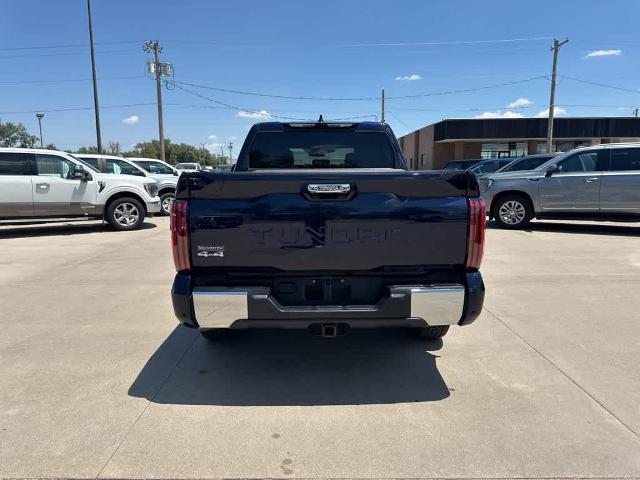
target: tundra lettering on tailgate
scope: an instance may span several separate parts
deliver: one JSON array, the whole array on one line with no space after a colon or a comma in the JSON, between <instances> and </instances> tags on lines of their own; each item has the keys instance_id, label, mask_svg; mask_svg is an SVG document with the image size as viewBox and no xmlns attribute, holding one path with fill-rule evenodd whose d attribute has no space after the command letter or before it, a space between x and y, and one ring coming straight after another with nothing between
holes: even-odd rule
<instances>
[{"instance_id":1,"label":"tundra lettering on tailgate","mask_svg":"<svg viewBox=\"0 0 640 480\"><path fill-rule=\"evenodd\" d=\"M251 228L252 237L251 242L257 244L277 243L282 248L320 247L325 245L348 244L356 242L363 243L399 242L402 238L400 230L396 228L352 226L322 226L317 228L301 225L285 225L274 227L264 227L256 226Z\"/></svg>"}]
</instances>

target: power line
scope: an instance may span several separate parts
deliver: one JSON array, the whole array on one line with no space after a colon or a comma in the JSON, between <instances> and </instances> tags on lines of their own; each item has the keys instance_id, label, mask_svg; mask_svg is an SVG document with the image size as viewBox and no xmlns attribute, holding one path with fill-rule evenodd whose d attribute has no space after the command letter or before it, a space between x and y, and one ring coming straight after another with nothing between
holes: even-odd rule
<instances>
[{"instance_id":1,"label":"power line","mask_svg":"<svg viewBox=\"0 0 640 480\"><path fill-rule=\"evenodd\" d=\"M379 101L379 97L328 97L306 96L290 96L247 91L235 90L186 82L175 81L176 85L186 85L191 87L219 91L219 92L280 99L299 100L324 101ZM545 75L540 75L525 79L471 88L419 94L409 95L385 96L386 100L391 100L415 98L446 95L461 93L465 93L508 86L530 82L536 80L549 78Z\"/></svg>"},{"instance_id":2,"label":"power line","mask_svg":"<svg viewBox=\"0 0 640 480\"><path fill-rule=\"evenodd\" d=\"M540 75L526 79L496 84L470 88L428 93L411 95L391 96L385 97L389 100L405 99L447 95L462 93L466 93L509 86L520 84L542 79L548 79L548 76L544 75Z\"/></svg>"},{"instance_id":3,"label":"power line","mask_svg":"<svg viewBox=\"0 0 640 480\"><path fill-rule=\"evenodd\" d=\"M0 112L0 115L19 114L30 114L40 112L50 113L53 112L62 112L79 111L92 110L95 108L92 106L90 107L68 107L48 109L29 110L19 111L14 111ZM101 106L101 109L106 109L127 108L139 106L154 106L157 104L154 102L152 103L140 103L126 104L105 106Z\"/></svg>"},{"instance_id":4,"label":"power line","mask_svg":"<svg viewBox=\"0 0 640 480\"><path fill-rule=\"evenodd\" d=\"M631 89L623 87L616 86L585 80L565 75L557 75L562 78L571 80L582 83L601 87L606 88L617 90L633 93L640 93L640 90L636 89Z\"/></svg>"},{"instance_id":5,"label":"power line","mask_svg":"<svg viewBox=\"0 0 640 480\"><path fill-rule=\"evenodd\" d=\"M402 125L410 130L415 130L415 129L407 124L399 118L398 117L393 111L388 111L390 110L386 111L393 117Z\"/></svg>"},{"instance_id":6,"label":"power line","mask_svg":"<svg viewBox=\"0 0 640 480\"><path fill-rule=\"evenodd\" d=\"M90 52L75 52L63 53L57 52L59 53L41 54L34 54L12 55L4 55L0 56L0 59L30 58L31 57L47 57L70 56L85 56ZM132 53L139 53L138 50L127 49L125 50L113 50L101 51L97 52L101 54L109 54Z\"/></svg>"},{"instance_id":7,"label":"power line","mask_svg":"<svg viewBox=\"0 0 640 480\"><path fill-rule=\"evenodd\" d=\"M176 83L175 87L181 90L221 106L227 109L244 112L255 115L259 118L276 118L288 120L303 121L307 122L311 120L310 118L302 118L292 117L270 114L266 114L263 112L233 105L216 100L188 89L177 84L182 82L174 82ZM347 120L370 117L375 117L374 113L367 115L361 115L349 117L337 118L331 120Z\"/></svg>"},{"instance_id":8,"label":"power line","mask_svg":"<svg viewBox=\"0 0 640 480\"><path fill-rule=\"evenodd\" d=\"M91 81L93 78L79 78L75 79L64 79L42 80L22 80L0 81L0 84L35 84L58 83L67 83L80 82ZM141 78L147 78L143 75L138 75L136 76L107 77L98 79L101 81L110 80L125 80Z\"/></svg>"},{"instance_id":9,"label":"power line","mask_svg":"<svg viewBox=\"0 0 640 480\"><path fill-rule=\"evenodd\" d=\"M529 37L527 38L495 39L491 40L474 40L438 41L416 42L381 43L370 43L348 44L342 45L346 47L379 47L430 46L457 45L482 44L501 43L523 42L528 41L535 41L550 40L554 37Z\"/></svg>"},{"instance_id":10,"label":"power line","mask_svg":"<svg viewBox=\"0 0 640 480\"><path fill-rule=\"evenodd\" d=\"M31 46L25 47L4 47L0 48L0 51L7 51L30 50L52 49L63 48L68 48L89 47L90 45L88 42L83 44L74 44L52 45ZM137 44L142 42L140 41L124 40L122 41L98 42L94 43L94 45L107 45L130 44Z\"/></svg>"},{"instance_id":11,"label":"power line","mask_svg":"<svg viewBox=\"0 0 640 480\"><path fill-rule=\"evenodd\" d=\"M358 101L379 100L379 97L372 97L344 98L306 96L290 96L274 94L270 94L255 92L237 90L227 89L216 87L179 81L175 81L176 84L186 85L191 87L212 90L227 93L261 97L281 99L300 100L325 101Z\"/></svg>"},{"instance_id":12,"label":"power line","mask_svg":"<svg viewBox=\"0 0 640 480\"><path fill-rule=\"evenodd\" d=\"M258 116L262 118L269 118L271 117L276 118L300 120L308 120L289 117L280 116L276 115L266 115L262 112L256 111L233 105L210 98L206 96L190 90L186 88L179 85L180 82L175 81L175 87L181 90L213 103L217 104L231 110L242 111Z\"/></svg>"}]
</instances>

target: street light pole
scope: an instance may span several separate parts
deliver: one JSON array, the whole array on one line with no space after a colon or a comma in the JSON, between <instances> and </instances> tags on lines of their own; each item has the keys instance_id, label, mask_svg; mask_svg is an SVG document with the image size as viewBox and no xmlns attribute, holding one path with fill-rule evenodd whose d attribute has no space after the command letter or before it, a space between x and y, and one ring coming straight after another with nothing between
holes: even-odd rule
<instances>
[{"instance_id":1,"label":"street light pole","mask_svg":"<svg viewBox=\"0 0 640 480\"><path fill-rule=\"evenodd\" d=\"M89 37L90 39L90 50L92 69L93 90L94 102L94 107L96 128L97 150L100 155L102 152L102 147L101 132L99 112L98 89L97 84L96 71L94 47L92 24L91 4L91 0L87 0Z\"/></svg>"},{"instance_id":2,"label":"street light pole","mask_svg":"<svg viewBox=\"0 0 640 480\"><path fill-rule=\"evenodd\" d=\"M42 123L41 122L42 118L46 115L42 112L37 112L36 115L37 121L38 119L39 126L40 140L41 148L45 148L43 146L43 144Z\"/></svg>"}]
</instances>

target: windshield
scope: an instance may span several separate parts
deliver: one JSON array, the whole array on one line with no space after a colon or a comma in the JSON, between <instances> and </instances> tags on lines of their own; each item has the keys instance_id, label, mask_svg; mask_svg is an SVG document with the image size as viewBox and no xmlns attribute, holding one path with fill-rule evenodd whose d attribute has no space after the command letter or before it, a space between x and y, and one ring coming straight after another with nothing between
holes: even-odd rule
<instances>
[{"instance_id":1,"label":"windshield","mask_svg":"<svg viewBox=\"0 0 640 480\"><path fill-rule=\"evenodd\" d=\"M106 165L106 169L105 173L118 174L122 174L140 176L146 176L144 172L137 168L133 165L123 160L107 158L105 161Z\"/></svg>"},{"instance_id":2,"label":"windshield","mask_svg":"<svg viewBox=\"0 0 640 480\"><path fill-rule=\"evenodd\" d=\"M67 154L79 162L85 167L89 169L91 171L96 173L100 173L98 169L88 163L84 160L74 155L70 154Z\"/></svg>"},{"instance_id":3,"label":"windshield","mask_svg":"<svg viewBox=\"0 0 640 480\"><path fill-rule=\"evenodd\" d=\"M197 169L198 167L198 165L194 163L179 163L181 164L177 164L175 168L178 169L184 170L191 169Z\"/></svg>"},{"instance_id":4,"label":"windshield","mask_svg":"<svg viewBox=\"0 0 640 480\"><path fill-rule=\"evenodd\" d=\"M163 174L172 175L175 171L170 167L160 162L146 161L133 161L136 165L148 172L152 174Z\"/></svg>"},{"instance_id":5,"label":"windshield","mask_svg":"<svg viewBox=\"0 0 640 480\"><path fill-rule=\"evenodd\" d=\"M394 157L392 147L385 132L361 132L350 130L307 129L278 132L262 132L257 134L249 151L249 168L267 169L276 168L394 168Z\"/></svg>"},{"instance_id":6,"label":"windshield","mask_svg":"<svg viewBox=\"0 0 640 480\"><path fill-rule=\"evenodd\" d=\"M469 169L472 172L476 174L492 173L497 171L503 164L498 160L483 162Z\"/></svg>"},{"instance_id":7,"label":"windshield","mask_svg":"<svg viewBox=\"0 0 640 480\"><path fill-rule=\"evenodd\" d=\"M500 173L514 171L520 171L533 170L547 161L553 157L551 156L544 156L540 157L527 157L520 159L514 161L502 168L495 173Z\"/></svg>"}]
</instances>

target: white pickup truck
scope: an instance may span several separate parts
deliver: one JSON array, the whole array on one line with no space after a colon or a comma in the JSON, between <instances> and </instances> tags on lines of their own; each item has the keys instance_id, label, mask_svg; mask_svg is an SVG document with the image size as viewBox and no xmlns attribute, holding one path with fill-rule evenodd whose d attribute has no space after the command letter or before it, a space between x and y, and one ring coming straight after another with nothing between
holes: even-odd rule
<instances>
[{"instance_id":1,"label":"white pickup truck","mask_svg":"<svg viewBox=\"0 0 640 480\"><path fill-rule=\"evenodd\" d=\"M153 179L128 175L111 175L101 173L71 154L54 150L15 148L0 148L0 221L26 219L49 220L56 221L62 218L90 218L105 219L115 230L134 230L141 226L146 215L160 212L161 208L157 184Z\"/></svg>"}]
</instances>

